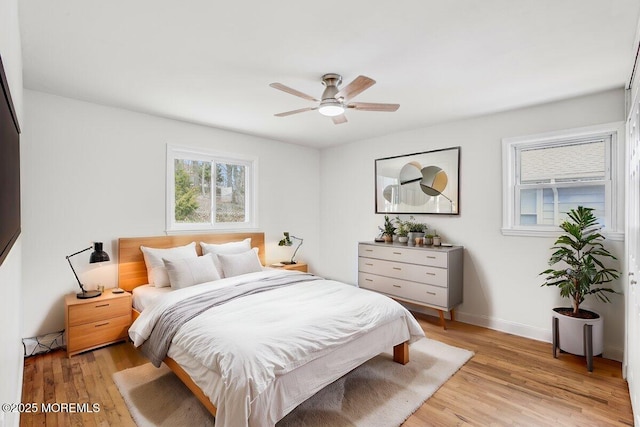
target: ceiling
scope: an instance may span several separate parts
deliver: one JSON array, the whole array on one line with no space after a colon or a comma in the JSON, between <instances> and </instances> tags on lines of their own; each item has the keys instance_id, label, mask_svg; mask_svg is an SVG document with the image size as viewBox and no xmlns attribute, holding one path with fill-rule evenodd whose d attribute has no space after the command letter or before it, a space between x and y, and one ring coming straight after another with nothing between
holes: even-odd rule
<instances>
[{"instance_id":1,"label":"ceiling","mask_svg":"<svg viewBox=\"0 0 640 427\"><path fill-rule=\"evenodd\" d=\"M261 1L162 0L110 1L64 0L31 0L19 2L25 88L318 148L429 126L436 123L527 106L623 86L631 74L640 4L637 0L407 0L396 2L364 0L310 2L297 0ZM348 123L339 125L313 111L282 118L273 114L306 107L314 103L268 87L276 81L318 98L322 92L321 76L329 72L342 74L344 85L362 73L378 82L353 100L363 102L400 103L400 109L395 113L347 110Z\"/></svg>"}]
</instances>

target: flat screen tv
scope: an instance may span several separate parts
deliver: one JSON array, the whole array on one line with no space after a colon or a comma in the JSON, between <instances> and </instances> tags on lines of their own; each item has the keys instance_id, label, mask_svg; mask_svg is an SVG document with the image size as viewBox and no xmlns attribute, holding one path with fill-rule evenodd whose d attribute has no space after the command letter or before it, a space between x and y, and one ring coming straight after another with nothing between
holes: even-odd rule
<instances>
[{"instance_id":1,"label":"flat screen tv","mask_svg":"<svg viewBox=\"0 0 640 427\"><path fill-rule=\"evenodd\" d=\"M3 263L19 235L21 231L20 164L20 153L19 138L20 130L18 121L12 101L1 56L0 59L0 84L1 88L0 95L0 265Z\"/></svg>"}]
</instances>

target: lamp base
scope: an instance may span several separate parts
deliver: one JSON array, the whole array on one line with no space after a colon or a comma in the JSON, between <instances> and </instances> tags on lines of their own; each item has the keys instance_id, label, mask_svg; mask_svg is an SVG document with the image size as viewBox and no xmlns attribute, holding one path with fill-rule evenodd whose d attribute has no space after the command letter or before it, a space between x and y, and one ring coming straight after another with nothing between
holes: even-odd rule
<instances>
[{"instance_id":1,"label":"lamp base","mask_svg":"<svg viewBox=\"0 0 640 427\"><path fill-rule=\"evenodd\" d=\"M78 299L85 299L94 298L99 296L103 293L99 291L86 291L84 292L78 293L77 296Z\"/></svg>"},{"instance_id":2,"label":"lamp base","mask_svg":"<svg viewBox=\"0 0 640 427\"><path fill-rule=\"evenodd\" d=\"M293 265L298 263L294 261L293 261L281 261L281 264L288 265Z\"/></svg>"}]
</instances>

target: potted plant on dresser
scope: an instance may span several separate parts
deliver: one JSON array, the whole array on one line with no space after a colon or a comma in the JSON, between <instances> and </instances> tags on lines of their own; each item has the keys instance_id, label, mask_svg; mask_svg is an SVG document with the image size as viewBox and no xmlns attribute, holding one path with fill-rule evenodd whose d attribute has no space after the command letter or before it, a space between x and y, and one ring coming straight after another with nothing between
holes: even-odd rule
<instances>
[{"instance_id":1,"label":"potted plant on dresser","mask_svg":"<svg viewBox=\"0 0 640 427\"><path fill-rule=\"evenodd\" d=\"M427 228L427 224L413 221L415 217L411 216L409 221L407 221L408 231L408 240L410 243L414 242L416 238L422 239L425 235L425 232Z\"/></svg>"},{"instance_id":2,"label":"potted plant on dresser","mask_svg":"<svg viewBox=\"0 0 640 427\"><path fill-rule=\"evenodd\" d=\"M393 237L395 234L396 229L392 222L386 214L384 218L385 219L384 226L379 228L386 243L392 243L393 239Z\"/></svg>"},{"instance_id":3,"label":"potted plant on dresser","mask_svg":"<svg viewBox=\"0 0 640 427\"><path fill-rule=\"evenodd\" d=\"M587 295L593 295L602 302L610 302L607 293L616 293L613 289L603 286L619 277L619 272L613 268L606 267L603 262L604 258L617 259L603 245L604 237L600 233L600 228L591 208L579 207L568 212L568 219L559 226L563 232L552 247L554 251L549 261L550 268L539 274L547 276L542 286L558 286L561 296L570 299L571 307L554 308L552 312L553 320L554 357L558 347L563 351L581 356L587 356L587 364L590 371L592 370L592 356L603 353L603 317L594 311L581 309L580 305Z\"/></svg>"},{"instance_id":4,"label":"potted plant on dresser","mask_svg":"<svg viewBox=\"0 0 640 427\"><path fill-rule=\"evenodd\" d=\"M396 216L395 221L397 225L396 231L395 231L398 237L398 242L401 243L408 243L409 223L408 221L404 221L398 216Z\"/></svg>"}]
</instances>

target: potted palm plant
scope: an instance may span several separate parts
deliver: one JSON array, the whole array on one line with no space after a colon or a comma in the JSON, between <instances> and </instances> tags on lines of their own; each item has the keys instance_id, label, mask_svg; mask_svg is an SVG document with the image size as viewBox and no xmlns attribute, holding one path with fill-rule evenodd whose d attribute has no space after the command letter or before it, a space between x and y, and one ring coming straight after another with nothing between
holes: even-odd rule
<instances>
[{"instance_id":1,"label":"potted palm plant","mask_svg":"<svg viewBox=\"0 0 640 427\"><path fill-rule=\"evenodd\" d=\"M603 350L603 318L594 311L581 309L580 305L587 295L594 295L599 301L610 302L607 294L616 292L612 289L604 286L619 277L619 272L613 268L606 267L603 262L603 258L616 259L603 245L604 237L600 232L601 227L593 213L593 209L580 206L568 212L568 219L559 226L563 232L552 247L553 253L549 261L550 268L539 274L546 275L543 286L558 286L561 296L570 299L571 307L554 308L552 314L558 321L558 345L561 350L577 355L584 355L584 325L592 325L592 335L593 355L601 354Z\"/></svg>"}]
</instances>

